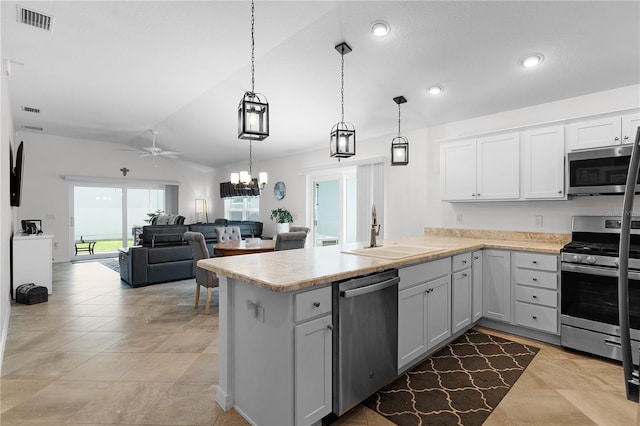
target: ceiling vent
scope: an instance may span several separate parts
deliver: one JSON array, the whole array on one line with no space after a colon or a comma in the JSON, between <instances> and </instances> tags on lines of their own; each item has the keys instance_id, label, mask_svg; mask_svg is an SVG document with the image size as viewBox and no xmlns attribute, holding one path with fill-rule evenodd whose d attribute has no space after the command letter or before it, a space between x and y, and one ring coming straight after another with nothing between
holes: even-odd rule
<instances>
[{"instance_id":1,"label":"ceiling vent","mask_svg":"<svg viewBox=\"0 0 640 426\"><path fill-rule=\"evenodd\" d=\"M40 109L31 107L23 106L22 109L23 111L33 113L38 114L40 113Z\"/></svg>"},{"instance_id":2,"label":"ceiling vent","mask_svg":"<svg viewBox=\"0 0 640 426\"><path fill-rule=\"evenodd\" d=\"M18 22L39 28L48 31L53 31L53 25L54 17L50 16L34 10L28 9L22 6L17 5L17 18Z\"/></svg>"},{"instance_id":3,"label":"ceiling vent","mask_svg":"<svg viewBox=\"0 0 640 426\"><path fill-rule=\"evenodd\" d=\"M22 126L24 129L37 131L41 131L45 130L41 127L31 126L26 125Z\"/></svg>"}]
</instances>

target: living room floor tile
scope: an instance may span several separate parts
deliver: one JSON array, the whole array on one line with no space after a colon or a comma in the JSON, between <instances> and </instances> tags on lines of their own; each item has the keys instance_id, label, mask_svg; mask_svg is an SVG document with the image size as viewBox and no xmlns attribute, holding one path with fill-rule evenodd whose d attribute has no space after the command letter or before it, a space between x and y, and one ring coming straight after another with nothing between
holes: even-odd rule
<instances>
[{"instance_id":1,"label":"living room floor tile","mask_svg":"<svg viewBox=\"0 0 640 426\"><path fill-rule=\"evenodd\" d=\"M116 381L130 370L138 365L148 355L143 353L99 353L61 377L60 380L80 380L103 381Z\"/></svg>"},{"instance_id":2,"label":"living room floor tile","mask_svg":"<svg viewBox=\"0 0 640 426\"><path fill-rule=\"evenodd\" d=\"M8 374L3 373L3 378L17 379L18 378L30 379L45 378L58 378L80 365L96 354L93 353L79 352L68 353L66 352L25 352L17 354L29 359L29 361L12 370Z\"/></svg>"},{"instance_id":3,"label":"living room floor tile","mask_svg":"<svg viewBox=\"0 0 640 426\"><path fill-rule=\"evenodd\" d=\"M55 379L36 379L32 380L16 379L6 379L4 378L0 380L0 410L4 412L27 399L31 398L36 393L52 383Z\"/></svg>"},{"instance_id":4,"label":"living room floor tile","mask_svg":"<svg viewBox=\"0 0 640 426\"><path fill-rule=\"evenodd\" d=\"M183 332L172 334L170 338L166 340L152 352L161 353L201 353L205 350L212 340L215 334L211 333L190 333Z\"/></svg>"},{"instance_id":5,"label":"living room floor tile","mask_svg":"<svg viewBox=\"0 0 640 426\"><path fill-rule=\"evenodd\" d=\"M121 381L156 382L174 382L185 373L185 372L198 357L198 354L160 353L151 353L141 360L118 380Z\"/></svg>"},{"instance_id":6,"label":"living room floor tile","mask_svg":"<svg viewBox=\"0 0 640 426\"><path fill-rule=\"evenodd\" d=\"M166 333L144 332L137 332L126 332L120 340L103 350L103 352L130 352L147 353L152 352L174 334Z\"/></svg>"}]
</instances>

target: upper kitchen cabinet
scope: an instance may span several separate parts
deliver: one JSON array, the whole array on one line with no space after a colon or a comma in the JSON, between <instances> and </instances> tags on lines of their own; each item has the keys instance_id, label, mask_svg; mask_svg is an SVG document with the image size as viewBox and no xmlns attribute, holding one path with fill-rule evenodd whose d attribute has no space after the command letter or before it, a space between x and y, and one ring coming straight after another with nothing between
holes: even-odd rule
<instances>
[{"instance_id":1,"label":"upper kitchen cabinet","mask_svg":"<svg viewBox=\"0 0 640 426\"><path fill-rule=\"evenodd\" d=\"M476 139L465 140L441 144L440 149L441 193L442 199L448 201L464 201L476 199Z\"/></svg>"},{"instance_id":2,"label":"upper kitchen cabinet","mask_svg":"<svg viewBox=\"0 0 640 426\"><path fill-rule=\"evenodd\" d=\"M519 199L519 133L510 133L494 136L444 143L440 147L441 187L441 196L444 201L498 200Z\"/></svg>"},{"instance_id":3,"label":"upper kitchen cabinet","mask_svg":"<svg viewBox=\"0 0 640 426\"><path fill-rule=\"evenodd\" d=\"M634 113L632 114L613 116L605 118L601 118L573 123L567 126L567 151L590 148L629 143L633 143L636 134L637 128L640 124L640 113Z\"/></svg>"},{"instance_id":4,"label":"upper kitchen cabinet","mask_svg":"<svg viewBox=\"0 0 640 426\"><path fill-rule=\"evenodd\" d=\"M565 177L564 159L565 145L565 130L563 126L551 127L525 131L521 133L522 153L522 174L522 195L524 199L565 199L566 195L564 187Z\"/></svg>"}]
</instances>

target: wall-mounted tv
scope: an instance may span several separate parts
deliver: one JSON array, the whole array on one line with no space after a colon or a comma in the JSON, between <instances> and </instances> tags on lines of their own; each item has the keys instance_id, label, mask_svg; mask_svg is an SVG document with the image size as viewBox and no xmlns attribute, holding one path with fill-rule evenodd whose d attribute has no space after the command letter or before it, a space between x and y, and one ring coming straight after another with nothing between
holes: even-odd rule
<instances>
[{"instance_id":1,"label":"wall-mounted tv","mask_svg":"<svg viewBox=\"0 0 640 426\"><path fill-rule=\"evenodd\" d=\"M10 190L11 194L10 198L11 206L20 206L22 185L23 163L23 142L21 142L17 149L16 156L16 163L14 168L13 163L13 155L11 152L10 157L11 164L10 165Z\"/></svg>"}]
</instances>

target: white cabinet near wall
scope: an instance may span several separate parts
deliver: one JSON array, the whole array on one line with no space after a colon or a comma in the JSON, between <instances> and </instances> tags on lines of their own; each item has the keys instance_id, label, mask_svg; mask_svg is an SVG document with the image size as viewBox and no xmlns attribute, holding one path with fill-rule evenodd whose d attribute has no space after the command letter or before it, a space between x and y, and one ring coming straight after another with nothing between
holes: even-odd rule
<instances>
[{"instance_id":1,"label":"white cabinet near wall","mask_svg":"<svg viewBox=\"0 0 640 426\"><path fill-rule=\"evenodd\" d=\"M522 173L522 196L526 199L565 199L566 195L564 186L565 178L564 158L565 150L565 130L563 125L545 128L524 131L521 135L522 153L521 163Z\"/></svg>"},{"instance_id":2,"label":"white cabinet near wall","mask_svg":"<svg viewBox=\"0 0 640 426\"><path fill-rule=\"evenodd\" d=\"M511 269L510 252L501 250L483 250L483 317L505 322L511 322Z\"/></svg>"},{"instance_id":3,"label":"white cabinet near wall","mask_svg":"<svg viewBox=\"0 0 640 426\"><path fill-rule=\"evenodd\" d=\"M452 268L453 272L452 277L452 334L460 330L471 324L472 302L472 253L464 253L452 257Z\"/></svg>"},{"instance_id":4,"label":"white cabinet near wall","mask_svg":"<svg viewBox=\"0 0 640 426\"><path fill-rule=\"evenodd\" d=\"M508 133L474 139L443 143L440 147L441 197L444 201L501 200L519 199L519 133Z\"/></svg>"},{"instance_id":5,"label":"white cabinet near wall","mask_svg":"<svg viewBox=\"0 0 640 426\"><path fill-rule=\"evenodd\" d=\"M637 129L640 124L640 113L629 114L600 118L573 123L567 126L567 150L574 150L599 147L622 144L633 143L635 139Z\"/></svg>"},{"instance_id":6,"label":"white cabinet near wall","mask_svg":"<svg viewBox=\"0 0 640 426\"><path fill-rule=\"evenodd\" d=\"M48 294L52 294L52 255L53 235L40 234L36 235L16 234L12 240L13 273L12 280L14 299L16 288L20 285L29 283L33 283L47 288Z\"/></svg>"}]
</instances>

